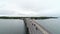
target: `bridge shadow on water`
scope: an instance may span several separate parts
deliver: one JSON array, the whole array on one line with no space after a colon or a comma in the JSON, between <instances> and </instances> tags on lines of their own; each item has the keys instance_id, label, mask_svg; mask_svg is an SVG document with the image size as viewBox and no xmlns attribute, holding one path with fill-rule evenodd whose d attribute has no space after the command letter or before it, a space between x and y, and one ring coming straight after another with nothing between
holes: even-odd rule
<instances>
[{"instance_id":1,"label":"bridge shadow on water","mask_svg":"<svg viewBox=\"0 0 60 34\"><path fill-rule=\"evenodd\" d=\"M28 28L26 23L25 22L27 21L23 20L25 28L25 32L27 33L24 34L29 34Z\"/></svg>"}]
</instances>

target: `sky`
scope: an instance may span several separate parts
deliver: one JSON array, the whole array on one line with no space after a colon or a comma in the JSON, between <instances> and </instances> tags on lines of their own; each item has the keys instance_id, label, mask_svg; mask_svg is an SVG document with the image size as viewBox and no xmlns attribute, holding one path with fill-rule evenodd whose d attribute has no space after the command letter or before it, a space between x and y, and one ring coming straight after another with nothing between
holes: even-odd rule
<instances>
[{"instance_id":1,"label":"sky","mask_svg":"<svg viewBox=\"0 0 60 34\"><path fill-rule=\"evenodd\" d=\"M0 0L0 15L15 16L60 16L60 0Z\"/></svg>"}]
</instances>

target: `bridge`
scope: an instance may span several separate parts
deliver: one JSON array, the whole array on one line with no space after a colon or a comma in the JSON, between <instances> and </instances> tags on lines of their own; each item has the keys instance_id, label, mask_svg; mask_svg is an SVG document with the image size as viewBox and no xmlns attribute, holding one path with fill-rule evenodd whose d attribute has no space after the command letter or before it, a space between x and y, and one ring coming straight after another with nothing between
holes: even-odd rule
<instances>
[{"instance_id":1,"label":"bridge","mask_svg":"<svg viewBox=\"0 0 60 34\"><path fill-rule=\"evenodd\" d=\"M39 24L34 20L39 19L43 19L54 18L58 18L56 17L0 17L2 19L22 19L24 21L26 28L26 34L53 34L45 28L43 28L45 27Z\"/></svg>"},{"instance_id":2,"label":"bridge","mask_svg":"<svg viewBox=\"0 0 60 34\"><path fill-rule=\"evenodd\" d=\"M35 19L26 18L24 19L23 19L26 27L26 31L28 32L25 33L30 34L53 34L50 32L41 25L36 22Z\"/></svg>"}]
</instances>

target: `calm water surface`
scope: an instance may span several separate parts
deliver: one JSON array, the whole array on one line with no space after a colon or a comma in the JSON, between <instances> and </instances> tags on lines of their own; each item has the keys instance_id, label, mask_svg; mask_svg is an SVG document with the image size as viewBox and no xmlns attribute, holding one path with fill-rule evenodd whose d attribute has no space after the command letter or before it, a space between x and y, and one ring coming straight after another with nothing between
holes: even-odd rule
<instances>
[{"instance_id":1,"label":"calm water surface","mask_svg":"<svg viewBox=\"0 0 60 34\"><path fill-rule=\"evenodd\" d=\"M23 22L23 20L15 19L0 19L0 34L25 34L26 33L25 30L25 26Z\"/></svg>"},{"instance_id":2,"label":"calm water surface","mask_svg":"<svg viewBox=\"0 0 60 34\"><path fill-rule=\"evenodd\" d=\"M15 19L0 19L0 34L25 34L26 33L25 29L26 31L25 26L23 20ZM50 19L40 20L36 20L39 24L43 26L47 29L54 34L60 34L60 18L56 19Z\"/></svg>"},{"instance_id":3,"label":"calm water surface","mask_svg":"<svg viewBox=\"0 0 60 34\"><path fill-rule=\"evenodd\" d=\"M47 29L54 34L60 34L60 18L56 19L50 19L40 20L36 20L39 24L43 26Z\"/></svg>"}]
</instances>

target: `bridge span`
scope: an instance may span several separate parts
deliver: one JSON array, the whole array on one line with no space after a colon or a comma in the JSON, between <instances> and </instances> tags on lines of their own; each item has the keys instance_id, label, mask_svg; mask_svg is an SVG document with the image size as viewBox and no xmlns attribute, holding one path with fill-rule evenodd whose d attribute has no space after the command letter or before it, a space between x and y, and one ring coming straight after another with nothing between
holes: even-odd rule
<instances>
[{"instance_id":1,"label":"bridge span","mask_svg":"<svg viewBox=\"0 0 60 34\"><path fill-rule=\"evenodd\" d=\"M27 29L26 32L27 30L27 34L53 34L51 32L46 29L41 25L36 22L35 19L26 18L22 19L24 20L25 25Z\"/></svg>"}]
</instances>

